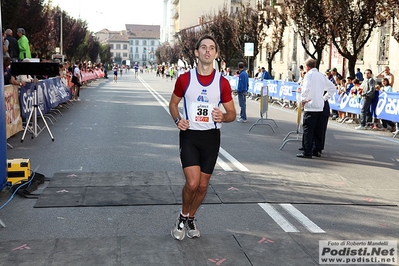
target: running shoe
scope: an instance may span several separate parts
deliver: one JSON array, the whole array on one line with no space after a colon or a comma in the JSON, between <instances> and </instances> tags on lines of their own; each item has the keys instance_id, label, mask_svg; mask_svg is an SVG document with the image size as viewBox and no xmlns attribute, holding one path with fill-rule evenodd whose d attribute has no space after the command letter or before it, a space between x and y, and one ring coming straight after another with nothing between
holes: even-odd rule
<instances>
[{"instance_id":1,"label":"running shoe","mask_svg":"<svg viewBox=\"0 0 399 266\"><path fill-rule=\"evenodd\" d=\"M186 227L186 234L188 238L199 238L200 236L200 232L197 227L195 222L194 218L190 218L187 220Z\"/></svg>"},{"instance_id":2,"label":"running shoe","mask_svg":"<svg viewBox=\"0 0 399 266\"><path fill-rule=\"evenodd\" d=\"M247 123L247 120L245 119L239 118L238 117L237 122L243 123Z\"/></svg>"},{"instance_id":3,"label":"running shoe","mask_svg":"<svg viewBox=\"0 0 399 266\"><path fill-rule=\"evenodd\" d=\"M185 236L186 231L185 227L188 219L188 217L185 217L180 214L179 215L176 222L174 226L171 230L171 234L174 239L179 240L183 240Z\"/></svg>"}]
</instances>

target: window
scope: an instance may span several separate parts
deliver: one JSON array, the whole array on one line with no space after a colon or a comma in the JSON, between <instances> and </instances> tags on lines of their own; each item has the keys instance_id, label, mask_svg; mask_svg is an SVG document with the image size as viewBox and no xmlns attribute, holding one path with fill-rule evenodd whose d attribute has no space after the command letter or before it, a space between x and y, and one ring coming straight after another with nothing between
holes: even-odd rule
<instances>
[{"instance_id":1,"label":"window","mask_svg":"<svg viewBox=\"0 0 399 266\"><path fill-rule=\"evenodd\" d=\"M110 48L113 49L114 49L114 44L110 44Z\"/></svg>"},{"instance_id":2,"label":"window","mask_svg":"<svg viewBox=\"0 0 399 266\"><path fill-rule=\"evenodd\" d=\"M145 53L143 54L142 55L142 60L145 61L147 60L147 54Z\"/></svg>"},{"instance_id":3,"label":"window","mask_svg":"<svg viewBox=\"0 0 399 266\"><path fill-rule=\"evenodd\" d=\"M143 51L143 53L146 54L147 52L147 50L144 46Z\"/></svg>"},{"instance_id":4,"label":"window","mask_svg":"<svg viewBox=\"0 0 399 266\"><path fill-rule=\"evenodd\" d=\"M118 51L116 54L116 57L120 58L121 56L121 55Z\"/></svg>"},{"instance_id":5,"label":"window","mask_svg":"<svg viewBox=\"0 0 399 266\"><path fill-rule=\"evenodd\" d=\"M135 55L135 59L139 59L139 54L137 52Z\"/></svg>"},{"instance_id":6,"label":"window","mask_svg":"<svg viewBox=\"0 0 399 266\"><path fill-rule=\"evenodd\" d=\"M389 22L380 28L380 36L379 55L378 60L381 61L385 61L389 60L389 53L390 33L390 24Z\"/></svg>"},{"instance_id":7,"label":"window","mask_svg":"<svg viewBox=\"0 0 399 266\"><path fill-rule=\"evenodd\" d=\"M145 40L143 40L143 45L147 45L147 41Z\"/></svg>"},{"instance_id":8,"label":"window","mask_svg":"<svg viewBox=\"0 0 399 266\"><path fill-rule=\"evenodd\" d=\"M153 40L152 39L151 44L153 47L155 42Z\"/></svg>"},{"instance_id":9,"label":"window","mask_svg":"<svg viewBox=\"0 0 399 266\"><path fill-rule=\"evenodd\" d=\"M297 47L298 37L296 33L294 33L293 44L293 49L291 57L291 61L294 62L298 61L297 60Z\"/></svg>"},{"instance_id":10,"label":"window","mask_svg":"<svg viewBox=\"0 0 399 266\"><path fill-rule=\"evenodd\" d=\"M135 45L139 45L139 40L135 40Z\"/></svg>"},{"instance_id":11,"label":"window","mask_svg":"<svg viewBox=\"0 0 399 266\"><path fill-rule=\"evenodd\" d=\"M120 44L116 44L116 49L119 50L121 49L121 45Z\"/></svg>"},{"instance_id":12,"label":"window","mask_svg":"<svg viewBox=\"0 0 399 266\"><path fill-rule=\"evenodd\" d=\"M136 53L140 52L138 51L138 47L136 47L135 52Z\"/></svg>"},{"instance_id":13,"label":"window","mask_svg":"<svg viewBox=\"0 0 399 266\"><path fill-rule=\"evenodd\" d=\"M125 58L129 55L127 53L123 53L123 57Z\"/></svg>"},{"instance_id":14,"label":"window","mask_svg":"<svg viewBox=\"0 0 399 266\"><path fill-rule=\"evenodd\" d=\"M127 47L127 44L123 44L123 49L125 50L129 49Z\"/></svg>"}]
</instances>

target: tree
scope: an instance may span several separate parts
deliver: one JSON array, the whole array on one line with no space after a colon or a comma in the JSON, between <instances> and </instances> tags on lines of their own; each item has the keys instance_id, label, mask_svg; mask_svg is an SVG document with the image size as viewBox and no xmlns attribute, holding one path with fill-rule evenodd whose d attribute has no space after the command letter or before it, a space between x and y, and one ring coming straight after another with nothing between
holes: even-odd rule
<instances>
[{"instance_id":1,"label":"tree","mask_svg":"<svg viewBox=\"0 0 399 266\"><path fill-rule=\"evenodd\" d=\"M196 44L202 34L202 33L201 29L197 27L192 27L194 28L190 28L182 30L178 33L176 34L177 40L177 45L179 45L181 53L180 53L182 61L186 64L186 61L190 66L194 66L196 62L196 57L194 53L195 47Z\"/></svg>"},{"instance_id":2,"label":"tree","mask_svg":"<svg viewBox=\"0 0 399 266\"><path fill-rule=\"evenodd\" d=\"M288 18L284 4L280 6L280 10L272 6L268 6L264 5L264 8L261 9L262 14L261 15L262 20L267 27L268 30L266 32L268 40L265 45L268 65L268 72L272 74L272 63L276 54L283 49L284 45L284 31L287 26L288 22Z\"/></svg>"},{"instance_id":3,"label":"tree","mask_svg":"<svg viewBox=\"0 0 399 266\"><path fill-rule=\"evenodd\" d=\"M328 27L328 32L331 37L331 41L341 55L348 59L348 69L351 76L355 76L355 67L358 56L361 51L370 38L374 29L385 24L388 20L390 18L388 8L385 4L387 0L323 0L324 8L327 18L326 23Z\"/></svg>"},{"instance_id":4,"label":"tree","mask_svg":"<svg viewBox=\"0 0 399 266\"><path fill-rule=\"evenodd\" d=\"M325 0L306 0L302 1L296 0L285 0L289 16L295 25L295 33L299 36L302 46L307 54L316 61L316 68L318 68L322 59L323 50L329 41L329 25L326 23L327 19L325 12L323 8Z\"/></svg>"},{"instance_id":5,"label":"tree","mask_svg":"<svg viewBox=\"0 0 399 266\"><path fill-rule=\"evenodd\" d=\"M76 59L83 59L87 58L87 54L78 53L80 47L86 40L87 42L86 35L88 34L87 27L87 23L80 20L74 19L66 15L63 21L63 32L65 33L63 38L64 46L64 52L67 57L71 60Z\"/></svg>"},{"instance_id":6,"label":"tree","mask_svg":"<svg viewBox=\"0 0 399 266\"><path fill-rule=\"evenodd\" d=\"M257 55L266 37L265 25L263 14L259 9L259 4L257 10L253 9L250 4L250 1L246 5L242 4L241 9L237 14L236 19L236 24L234 28L234 40L233 44L239 54L241 58L244 58L244 49L245 43L254 43L254 53L252 59L249 64L248 68L250 77L252 75L252 71L251 62Z\"/></svg>"},{"instance_id":7,"label":"tree","mask_svg":"<svg viewBox=\"0 0 399 266\"><path fill-rule=\"evenodd\" d=\"M1 0L2 8L2 25L13 30L14 35L16 35L16 28L24 28L31 47L32 52L38 51L41 54L43 49L46 54L48 47L51 46L51 41L48 37L48 18L43 8L43 0L29 0L31 1L21 0L14 1L6 0Z\"/></svg>"},{"instance_id":8,"label":"tree","mask_svg":"<svg viewBox=\"0 0 399 266\"><path fill-rule=\"evenodd\" d=\"M390 16L392 20L392 35L398 43L399 41L399 1L395 0L388 0L386 4L386 7L389 8L388 11Z\"/></svg>"},{"instance_id":9,"label":"tree","mask_svg":"<svg viewBox=\"0 0 399 266\"><path fill-rule=\"evenodd\" d=\"M111 49L109 45L107 44L100 44L100 58L102 62L106 63L111 61Z\"/></svg>"},{"instance_id":10,"label":"tree","mask_svg":"<svg viewBox=\"0 0 399 266\"><path fill-rule=\"evenodd\" d=\"M170 44L167 42L165 42L156 49L155 54L157 58L157 63L160 64L166 63L170 62L171 48Z\"/></svg>"},{"instance_id":11,"label":"tree","mask_svg":"<svg viewBox=\"0 0 399 266\"><path fill-rule=\"evenodd\" d=\"M89 50L88 53L90 60L93 64L97 63L97 60L100 56L101 49L100 44L97 38L91 34L89 36L88 46Z\"/></svg>"},{"instance_id":12,"label":"tree","mask_svg":"<svg viewBox=\"0 0 399 266\"><path fill-rule=\"evenodd\" d=\"M224 61L226 64L228 66L232 58L237 54L237 50L234 46L234 33L235 23L234 18L229 14L226 3L223 8L219 10L217 14L207 15L206 18L208 22L203 24L203 32L209 34L214 37L219 47L218 55L221 60L218 61L219 65L219 70L221 67L221 61Z\"/></svg>"},{"instance_id":13,"label":"tree","mask_svg":"<svg viewBox=\"0 0 399 266\"><path fill-rule=\"evenodd\" d=\"M174 44L171 48L169 52L170 52L169 59L170 57L169 62L172 64L177 64L181 54L180 46L176 44Z\"/></svg>"}]
</instances>

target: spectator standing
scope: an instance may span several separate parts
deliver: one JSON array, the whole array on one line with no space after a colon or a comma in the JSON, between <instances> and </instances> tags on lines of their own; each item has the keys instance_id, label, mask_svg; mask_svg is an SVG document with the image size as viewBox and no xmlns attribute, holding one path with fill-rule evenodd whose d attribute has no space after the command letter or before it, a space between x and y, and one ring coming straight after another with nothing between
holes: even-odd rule
<instances>
[{"instance_id":1,"label":"spectator standing","mask_svg":"<svg viewBox=\"0 0 399 266\"><path fill-rule=\"evenodd\" d=\"M24 29L22 28L18 28L17 30L17 34L19 38L18 40L18 44L20 52L19 55L19 59L22 60L26 58L31 58L31 54L30 50L29 41L25 34L26 34Z\"/></svg>"},{"instance_id":2,"label":"spectator standing","mask_svg":"<svg viewBox=\"0 0 399 266\"><path fill-rule=\"evenodd\" d=\"M378 78L387 78L389 82L389 84L393 89L394 83L394 76L390 71L390 70L389 66L385 66L382 72L381 72L375 77Z\"/></svg>"},{"instance_id":3,"label":"spectator standing","mask_svg":"<svg viewBox=\"0 0 399 266\"><path fill-rule=\"evenodd\" d=\"M80 87L82 86L81 79L81 74L79 60L77 60L76 59L75 64L72 68L72 81L74 85L74 100L76 101L80 101L79 95L80 91Z\"/></svg>"},{"instance_id":4,"label":"spectator standing","mask_svg":"<svg viewBox=\"0 0 399 266\"><path fill-rule=\"evenodd\" d=\"M362 72L361 73L360 68L357 68L357 72L355 74L355 78L360 81L360 84L364 79Z\"/></svg>"},{"instance_id":5,"label":"spectator standing","mask_svg":"<svg viewBox=\"0 0 399 266\"><path fill-rule=\"evenodd\" d=\"M257 73L255 73L254 78L257 79L261 79L262 73L262 69L259 67L258 66Z\"/></svg>"},{"instance_id":6,"label":"spectator standing","mask_svg":"<svg viewBox=\"0 0 399 266\"><path fill-rule=\"evenodd\" d=\"M196 225L194 217L206 195L212 173L217 159L220 146L220 130L222 123L231 122L235 119L236 113L231 93L231 88L227 79L214 69L213 63L218 54L217 44L213 37L205 35L197 42L194 53L198 60L198 67L178 76L169 105L170 113L177 127L180 131L179 135L180 143L180 157L186 182L182 190L182 209L171 232L173 239L183 240L186 234L190 239L200 237L200 232ZM183 117L180 117L178 105L184 97ZM219 108L221 104L227 112L223 113Z\"/></svg>"},{"instance_id":7,"label":"spectator standing","mask_svg":"<svg viewBox=\"0 0 399 266\"><path fill-rule=\"evenodd\" d=\"M297 84L301 84L303 80L304 76L306 73L302 64L301 66L300 64L299 69L299 77L297 81L296 82Z\"/></svg>"},{"instance_id":8,"label":"spectator standing","mask_svg":"<svg viewBox=\"0 0 399 266\"><path fill-rule=\"evenodd\" d=\"M330 79L337 88L338 90L338 87L342 84L337 83L337 80L342 80L342 75L338 73L337 68L334 68L330 70L332 77ZM332 110L332 120L340 119L339 118L339 114L337 110Z\"/></svg>"},{"instance_id":9,"label":"spectator standing","mask_svg":"<svg viewBox=\"0 0 399 266\"><path fill-rule=\"evenodd\" d=\"M289 67L287 71L285 81L287 81L294 82L296 77L295 76L294 72L293 72L291 67Z\"/></svg>"},{"instance_id":10,"label":"spectator standing","mask_svg":"<svg viewBox=\"0 0 399 266\"><path fill-rule=\"evenodd\" d=\"M375 87L376 83L374 79L372 77L372 73L371 69L366 69L364 73L366 76L365 80L361 83L360 89L362 90L361 95L362 99L361 103L360 124L359 126L354 129L362 130L366 130L366 124L370 122L372 120L370 108L375 96Z\"/></svg>"},{"instance_id":11,"label":"spectator standing","mask_svg":"<svg viewBox=\"0 0 399 266\"><path fill-rule=\"evenodd\" d=\"M248 73L244 70L245 66L243 62L240 62L239 64L238 62L239 80L237 86L237 87L238 100L241 111L240 109L240 116L237 120L237 122L247 123L246 106L246 101L247 93L249 85Z\"/></svg>"},{"instance_id":12,"label":"spectator standing","mask_svg":"<svg viewBox=\"0 0 399 266\"><path fill-rule=\"evenodd\" d=\"M265 80L271 80L272 78L268 71L263 67L261 68L262 70L262 78L260 79Z\"/></svg>"},{"instance_id":13,"label":"spectator standing","mask_svg":"<svg viewBox=\"0 0 399 266\"><path fill-rule=\"evenodd\" d=\"M390 126L392 132L395 132L396 130L396 124L391 121L383 119L381 119L382 125L382 129L383 131L387 131L388 130L388 126ZM388 78L383 78L382 82L383 88L382 86L381 91L388 92L392 92L392 87L390 86Z\"/></svg>"},{"instance_id":14,"label":"spectator standing","mask_svg":"<svg viewBox=\"0 0 399 266\"><path fill-rule=\"evenodd\" d=\"M2 36L3 52L3 57L10 57L8 52L9 42L5 37L6 37L5 31L3 27L2 30Z\"/></svg>"},{"instance_id":15,"label":"spectator standing","mask_svg":"<svg viewBox=\"0 0 399 266\"><path fill-rule=\"evenodd\" d=\"M9 44L8 45L8 49L9 57L11 58L12 62L16 62L19 60L19 56L20 50L19 52L19 47L17 39L13 37L13 32L11 29L7 29L5 32L5 40L7 40Z\"/></svg>"},{"instance_id":16,"label":"spectator standing","mask_svg":"<svg viewBox=\"0 0 399 266\"><path fill-rule=\"evenodd\" d=\"M297 157L311 159L313 154L314 155L320 158L323 147L323 109L327 100L333 96L336 90L335 86L321 73L316 68L316 61L310 58L305 61L305 65L306 75L304 76L303 85L300 89L302 102L304 107L303 124L303 136L302 141L303 153L297 154Z\"/></svg>"},{"instance_id":17,"label":"spectator standing","mask_svg":"<svg viewBox=\"0 0 399 266\"><path fill-rule=\"evenodd\" d=\"M383 87L381 89L382 91L387 92L391 92L393 91L388 78L383 78L382 83Z\"/></svg>"}]
</instances>

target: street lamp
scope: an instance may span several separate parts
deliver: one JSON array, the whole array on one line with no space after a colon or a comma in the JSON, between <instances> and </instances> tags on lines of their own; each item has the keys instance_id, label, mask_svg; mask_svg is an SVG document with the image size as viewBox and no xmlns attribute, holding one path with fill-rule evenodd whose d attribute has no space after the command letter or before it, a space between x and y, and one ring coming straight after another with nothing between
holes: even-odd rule
<instances>
[{"instance_id":1,"label":"street lamp","mask_svg":"<svg viewBox=\"0 0 399 266\"><path fill-rule=\"evenodd\" d=\"M63 47L63 16L62 9L59 10L61 10L60 17L60 53L62 57L61 61L62 63L64 62Z\"/></svg>"}]
</instances>

